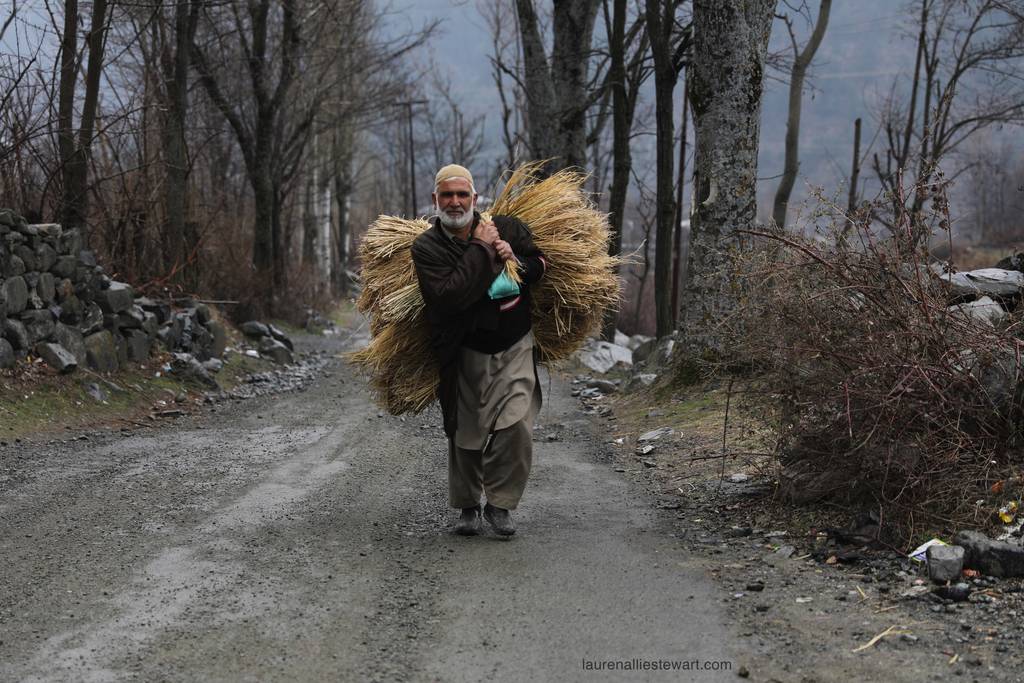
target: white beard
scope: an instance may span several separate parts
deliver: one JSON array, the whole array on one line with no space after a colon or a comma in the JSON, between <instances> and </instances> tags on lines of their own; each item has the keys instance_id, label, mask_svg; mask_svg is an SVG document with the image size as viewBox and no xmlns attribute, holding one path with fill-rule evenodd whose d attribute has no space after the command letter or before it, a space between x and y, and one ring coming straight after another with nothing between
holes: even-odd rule
<instances>
[{"instance_id":1,"label":"white beard","mask_svg":"<svg viewBox=\"0 0 1024 683\"><path fill-rule=\"evenodd\" d=\"M463 229L471 223L474 217L473 209L464 212L458 216L452 216L443 211L435 204L435 215L439 218L442 225L450 231L455 231Z\"/></svg>"}]
</instances>

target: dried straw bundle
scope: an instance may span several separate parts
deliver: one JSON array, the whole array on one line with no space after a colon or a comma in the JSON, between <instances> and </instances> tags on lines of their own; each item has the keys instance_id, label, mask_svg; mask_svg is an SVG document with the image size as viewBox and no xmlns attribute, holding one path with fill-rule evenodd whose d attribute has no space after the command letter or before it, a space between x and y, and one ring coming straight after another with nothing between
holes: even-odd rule
<instances>
[{"instance_id":1,"label":"dried straw bundle","mask_svg":"<svg viewBox=\"0 0 1024 683\"><path fill-rule=\"evenodd\" d=\"M550 268L541 282L533 291L533 332L542 362L552 362L568 358L601 323L604 310L618 305L619 281L615 273L620 259L608 255L609 228L606 216L597 210L581 190L587 175L567 169L541 181L536 177L540 164L526 164L513 173L489 214L514 216L530 226L535 242L548 258ZM378 402L392 414L418 413L434 400L438 367L428 344L428 332L422 314L423 305L409 250L416 237L430 226L427 221L380 216L369 229L360 247L364 288L357 303L359 310L370 317L373 339L367 348L350 355L350 361L369 370Z\"/></svg>"},{"instance_id":2,"label":"dried straw bundle","mask_svg":"<svg viewBox=\"0 0 1024 683\"><path fill-rule=\"evenodd\" d=\"M596 209L581 189L587 176L579 172L564 170L539 182L536 176L541 164L527 164L515 171L491 209L493 214L514 216L529 225L536 244L548 258L550 268L534 293L533 330L542 361L551 362L567 358L580 347L586 338L600 327L605 309L617 308L620 291L616 270L621 260L608 255L610 231L606 215Z\"/></svg>"}]
</instances>

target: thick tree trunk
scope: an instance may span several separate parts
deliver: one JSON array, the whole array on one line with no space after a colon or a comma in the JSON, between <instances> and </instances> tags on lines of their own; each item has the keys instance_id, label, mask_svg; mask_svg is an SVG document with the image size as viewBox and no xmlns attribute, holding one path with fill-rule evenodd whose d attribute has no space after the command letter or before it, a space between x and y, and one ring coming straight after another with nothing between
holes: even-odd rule
<instances>
[{"instance_id":1,"label":"thick tree trunk","mask_svg":"<svg viewBox=\"0 0 1024 683\"><path fill-rule=\"evenodd\" d=\"M555 2L552 27L553 47L550 62L547 58L533 0L516 0L524 67L524 80L527 102L527 130L531 156L535 159L551 159L546 169L549 174L570 166L584 166L586 162L586 113L589 94L586 90L587 71L592 35L600 0L560 0Z\"/></svg>"},{"instance_id":2,"label":"thick tree trunk","mask_svg":"<svg viewBox=\"0 0 1024 683\"><path fill-rule=\"evenodd\" d=\"M253 266L264 282L271 273L274 263L273 222L274 210L274 193L269 170L250 175L250 181L253 187L255 212L254 221L253 256Z\"/></svg>"},{"instance_id":3,"label":"thick tree trunk","mask_svg":"<svg viewBox=\"0 0 1024 683\"><path fill-rule=\"evenodd\" d=\"M527 104L527 133L532 156L537 159L547 159L557 156L556 127L553 123L556 116L555 92L537 16L532 0L516 0L516 7L519 21L520 37L524 66L524 79Z\"/></svg>"},{"instance_id":4,"label":"thick tree trunk","mask_svg":"<svg viewBox=\"0 0 1024 683\"><path fill-rule=\"evenodd\" d=\"M799 135L801 116L802 92L807 71L824 36L830 15L831 0L821 0L818 17L811 36L804 49L797 54L792 67L789 91L787 124L785 140L785 157L783 174L774 199L773 210L773 219L780 228L785 225L789 201L799 168Z\"/></svg>"},{"instance_id":5,"label":"thick tree trunk","mask_svg":"<svg viewBox=\"0 0 1024 683\"><path fill-rule=\"evenodd\" d=\"M695 179L695 204L691 225L691 241L685 285L682 294L683 313L680 326L686 348L698 357L723 351L715 329L720 319L730 311L735 302L726 270L728 249L737 246L734 231L749 227L756 220L756 187L759 126L765 57L776 0L751 0L744 2L713 0L694 0L695 41L690 95L696 138Z\"/></svg>"},{"instance_id":6,"label":"thick tree trunk","mask_svg":"<svg viewBox=\"0 0 1024 683\"><path fill-rule=\"evenodd\" d=\"M593 30L600 0L562 0L554 3L553 30L554 37L551 64L552 80L557 103L556 118L559 128L558 137L561 166L585 168L586 164L586 116L589 94L586 89L587 76Z\"/></svg>"}]
</instances>

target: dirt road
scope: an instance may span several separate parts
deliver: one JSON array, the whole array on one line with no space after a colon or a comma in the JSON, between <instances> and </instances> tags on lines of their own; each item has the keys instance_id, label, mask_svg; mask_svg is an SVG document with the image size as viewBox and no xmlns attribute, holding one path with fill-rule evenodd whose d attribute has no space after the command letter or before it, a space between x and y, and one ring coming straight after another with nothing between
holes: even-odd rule
<instances>
[{"instance_id":1,"label":"dirt road","mask_svg":"<svg viewBox=\"0 0 1024 683\"><path fill-rule=\"evenodd\" d=\"M508 541L492 536L461 538L448 533L453 513L446 508L445 442L436 413L403 420L381 414L346 365L334 361L320 380L301 392L228 404L157 430L97 433L56 442L24 443L0 448L0 679L36 681L91 680L389 680L427 681L620 680L735 680L742 664L715 588L698 563L668 533L646 497L602 459L600 443L561 380L545 381L546 401L537 432L534 475L518 515L520 533ZM609 663L637 670L595 670Z\"/></svg>"}]
</instances>

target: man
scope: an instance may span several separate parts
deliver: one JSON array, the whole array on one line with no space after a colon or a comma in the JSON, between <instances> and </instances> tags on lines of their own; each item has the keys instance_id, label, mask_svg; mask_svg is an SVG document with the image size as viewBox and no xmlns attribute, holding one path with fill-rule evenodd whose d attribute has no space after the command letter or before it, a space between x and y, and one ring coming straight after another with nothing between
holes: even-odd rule
<instances>
[{"instance_id":1,"label":"man","mask_svg":"<svg viewBox=\"0 0 1024 683\"><path fill-rule=\"evenodd\" d=\"M437 173L432 197L436 214L429 229L413 242L412 256L430 330L430 344L440 363L438 395L449 445L449 494L451 506L462 510L455 533L474 536L481 531L480 495L487 497L483 516L498 534L508 536L516 533L512 515L524 491L532 462L532 425L542 403L533 354L530 286L541 279L548 265L526 226L515 218L499 215L485 222L475 208L478 198L470 172L462 166L447 165ZM508 260L516 263L522 284L518 287L502 273Z\"/></svg>"}]
</instances>

